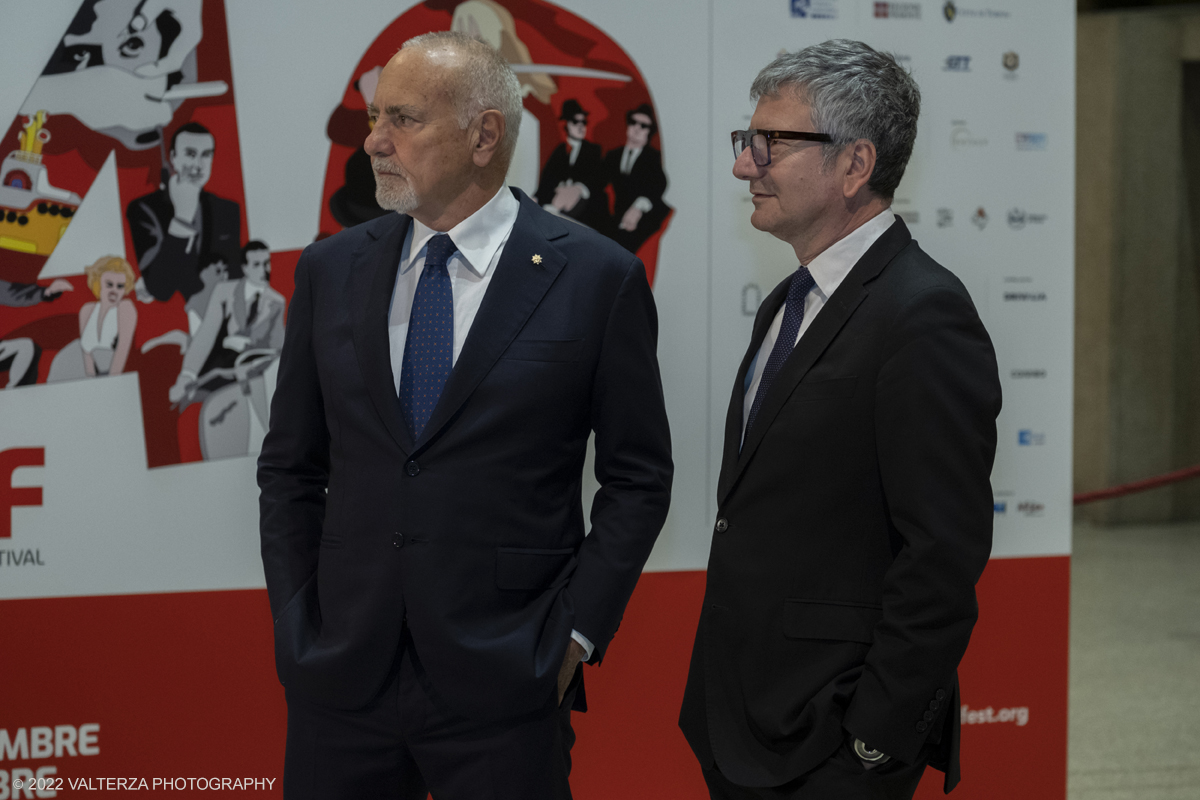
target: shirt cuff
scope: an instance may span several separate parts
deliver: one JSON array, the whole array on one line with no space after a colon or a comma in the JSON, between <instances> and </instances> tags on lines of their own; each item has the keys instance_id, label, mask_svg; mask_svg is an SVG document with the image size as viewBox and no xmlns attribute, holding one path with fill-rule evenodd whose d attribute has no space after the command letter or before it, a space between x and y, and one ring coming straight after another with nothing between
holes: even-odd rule
<instances>
[{"instance_id":1,"label":"shirt cuff","mask_svg":"<svg viewBox=\"0 0 1200 800\"><path fill-rule=\"evenodd\" d=\"M646 197L642 196L637 198L631 206L643 212L643 214L648 213L652 210L653 206L652 202Z\"/></svg>"},{"instance_id":2,"label":"shirt cuff","mask_svg":"<svg viewBox=\"0 0 1200 800\"><path fill-rule=\"evenodd\" d=\"M584 648L585 652L583 660L585 662L589 661L595 649L591 641L577 630L572 630L571 637Z\"/></svg>"}]
</instances>

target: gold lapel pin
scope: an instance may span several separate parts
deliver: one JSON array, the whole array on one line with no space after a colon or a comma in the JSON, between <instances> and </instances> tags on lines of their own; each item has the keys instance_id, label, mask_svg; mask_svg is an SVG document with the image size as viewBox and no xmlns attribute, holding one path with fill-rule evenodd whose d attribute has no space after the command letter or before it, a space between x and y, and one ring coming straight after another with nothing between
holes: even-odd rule
<instances>
[{"instance_id":1,"label":"gold lapel pin","mask_svg":"<svg viewBox=\"0 0 1200 800\"><path fill-rule=\"evenodd\" d=\"M539 266L542 262L542 257L539 253L532 256L532 263Z\"/></svg>"}]
</instances>

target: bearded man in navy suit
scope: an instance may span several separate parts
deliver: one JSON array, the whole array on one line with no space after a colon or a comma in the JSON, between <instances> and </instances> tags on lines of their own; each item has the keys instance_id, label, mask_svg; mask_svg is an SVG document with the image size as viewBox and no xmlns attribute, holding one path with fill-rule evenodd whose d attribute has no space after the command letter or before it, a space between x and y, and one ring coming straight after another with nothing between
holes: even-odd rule
<instances>
[{"instance_id":1,"label":"bearded man in navy suit","mask_svg":"<svg viewBox=\"0 0 1200 800\"><path fill-rule=\"evenodd\" d=\"M521 116L520 85L503 59L487 45L458 33L432 33L409 41L383 70L370 110L373 128L367 140L381 206L396 211L309 246L299 260L268 435L259 462L262 554L275 627L276 663L290 708L284 786L287 798L423 798L427 789L440 800L569 798L570 708L584 709L581 662L598 663L605 653L667 512L672 471L670 444L656 356L657 317L644 270L638 259L594 231L546 212L503 184ZM594 431L597 490L586 538L580 484L588 438Z\"/></svg>"}]
</instances>

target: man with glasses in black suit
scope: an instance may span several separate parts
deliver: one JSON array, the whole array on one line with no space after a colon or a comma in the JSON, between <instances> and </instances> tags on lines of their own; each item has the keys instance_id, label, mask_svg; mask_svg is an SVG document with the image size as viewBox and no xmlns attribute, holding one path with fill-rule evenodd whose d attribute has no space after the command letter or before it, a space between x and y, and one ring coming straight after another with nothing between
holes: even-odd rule
<instances>
[{"instance_id":1,"label":"man with glasses in black suit","mask_svg":"<svg viewBox=\"0 0 1200 800\"><path fill-rule=\"evenodd\" d=\"M1001 399L996 360L989 338L961 281L923 252L889 207L913 148L921 95L912 77L891 58L859 42L835 40L779 57L759 73L750 92L757 105L749 130L733 132L734 176L749 183L753 226L792 245L800 265L763 301L734 384L727 420L705 597L680 720L714 798L812 800L912 797L928 763L946 772L947 792L958 782L959 701L957 671L978 613L974 588L990 554L993 512L990 479Z\"/></svg>"}]
</instances>

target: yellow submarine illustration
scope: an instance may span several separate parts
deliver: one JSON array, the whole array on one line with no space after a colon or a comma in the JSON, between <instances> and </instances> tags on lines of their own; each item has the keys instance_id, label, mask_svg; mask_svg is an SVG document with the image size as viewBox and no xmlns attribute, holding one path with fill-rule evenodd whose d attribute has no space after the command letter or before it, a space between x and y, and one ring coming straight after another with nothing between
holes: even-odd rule
<instances>
[{"instance_id":1,"label":"yellow submarine illustration","mask_svg":"<svg viewBox=\"0 0 1200 800\"><path fill-rule=\"evenodd\" d=\"M82 200L78 194L52 186L46 168L42 163L42 147L50 138L50 132L43 127L47 117L46 111L38 111L33 117L26 117L27 122L19 136L20 148L11 152L0 164L0 248L36 255L49 255L58 243Z\"/></svg>"}]
</instances>

